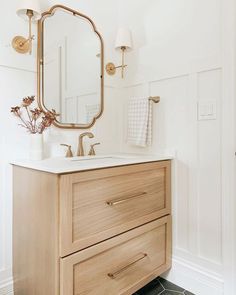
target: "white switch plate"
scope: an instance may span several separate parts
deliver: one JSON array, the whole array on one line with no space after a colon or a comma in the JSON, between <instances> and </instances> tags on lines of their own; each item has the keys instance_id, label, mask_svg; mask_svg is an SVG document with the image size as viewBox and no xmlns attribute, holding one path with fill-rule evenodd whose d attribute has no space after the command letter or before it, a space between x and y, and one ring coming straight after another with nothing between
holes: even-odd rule
<instances>
[{"instance_id":1,"label":"white switch plate","mask_svg":"<svg viewBox=\"0 0 236 295\"><path fill-rule=\"evenodd\" d=\"M204 120L216 120L217 118L217 112L216 101L202 101L198 102L198 119L199 121Z\"/></svg>"}]
</instances>

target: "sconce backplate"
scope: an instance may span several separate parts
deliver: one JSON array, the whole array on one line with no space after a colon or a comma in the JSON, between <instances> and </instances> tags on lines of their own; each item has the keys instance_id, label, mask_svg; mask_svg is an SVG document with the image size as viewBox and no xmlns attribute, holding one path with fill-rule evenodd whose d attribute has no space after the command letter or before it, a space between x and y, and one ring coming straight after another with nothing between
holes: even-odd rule
<instances>
[{"instance_id":1,"label":"sconce backplate","mask_svg":"<svg viewBox=\"0 0 236 295\"><path fill-rule=\"evenodd\" d=\"M12 41L12 46L18 53L25 54L29 52L30 50L30 42L27 41L29 40L21 36L16 36Z\"/></svg>"},{"instance_id":2,"label":"sconce backplate","mask_svg":"<svg viewBox=\"0 0 236 295\"><path fill-rule=\"evenodd\" d=\"M113 76L111 75L115 75L116 71L116 66L112 63L108 63L106 66L106 70L107 74Z\"/></svg>"}]
</instances>

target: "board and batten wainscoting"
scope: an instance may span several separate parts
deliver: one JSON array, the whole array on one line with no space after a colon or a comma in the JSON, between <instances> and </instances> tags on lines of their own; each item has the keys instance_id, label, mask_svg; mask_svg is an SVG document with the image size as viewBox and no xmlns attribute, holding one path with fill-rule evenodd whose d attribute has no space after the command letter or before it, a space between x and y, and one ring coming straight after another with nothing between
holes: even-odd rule
<instances>
[{"instance_id":1,"label":"board and batten wainscoting","mask_svg":"<svg viewBox=\"0 0 236 295\"><path fill-rule=\"evenodd\" d=\"M149 150L150 154L158 150L162 151L171 148L175 153L173 176L173 224L174 234L173 267L167 277L171 281L176 279L177 284L189 290L190 285L196 289L200 289L207 294L222 294L223 288L223 271L222 249L223 245L222 226L222 168L222 150L221 146L222 134L221 122L222 96L222 68L217 66L212 68L204 68L195 73L183 74L177 76L159 79L145 83L127 86L123 91L124 103L124 110L128 109L126 105L128 98L140 93L144 95L158 93L161 97L161 102L158 107L154 108L153 123L153 145ZM215 104L217 117L204 119L200 115L200 106L211 103ZM128 146L122 148L131 152L137 152L135 148ZM181 279L176 278L175 273L184 280L186 285L181 284ZM209 98L214 98L214 102L209 102ZM124 132L126 129L126 123L124 119ZM209 208L213 209L209 215Z\"/></svg>"}]
</instances>

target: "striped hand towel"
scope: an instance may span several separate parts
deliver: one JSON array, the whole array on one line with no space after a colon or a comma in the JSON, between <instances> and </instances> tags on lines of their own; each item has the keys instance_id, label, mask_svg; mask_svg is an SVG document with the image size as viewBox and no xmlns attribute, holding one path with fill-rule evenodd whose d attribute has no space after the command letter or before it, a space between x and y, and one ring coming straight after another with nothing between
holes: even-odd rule
<instances>
[{"instance_id":1,"label":"striped hand towel","mask_svg":"<svg viewBox=\"0 0 236 295\"><path fill-rule=\"evenodd\" d=\"M138 146L145 147L150 146L152 142L152 104L149 98L132 98L129 100L128 107L128 123L127 142L130 144Z\"/></svg>"}]
</instances>

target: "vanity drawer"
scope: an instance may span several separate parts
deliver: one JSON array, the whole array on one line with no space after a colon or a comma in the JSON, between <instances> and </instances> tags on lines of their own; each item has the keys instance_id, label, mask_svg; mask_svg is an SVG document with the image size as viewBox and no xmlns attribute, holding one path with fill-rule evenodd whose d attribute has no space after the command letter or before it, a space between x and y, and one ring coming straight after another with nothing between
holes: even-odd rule
<instances>
[{"instance_id":1,"label":"vanity drawer","mask_svg":"<svg viewBox=\"0 0 236 295\"><path fill-rule=\"evenodd\" d=\"M60 244L61 256L63 257L109 238L116 235L161 217L170 213L170 161L164 161L112 168L110 168L61 176L60 187L60 209L61 213L60 228Z\"/></svg>"},{"instance_id":2,"label":"vanity drawer","mask_svg":"<svg viewBox=\"0 0 236 295\"><path fill-rule=\"evenodd\" d=\"M78 295L82 294L107 295L118 295L131 294L165 271L169 269L171 265L171 217L167 216L130 231L70 256L61 259L61 291L60 295Z\"/></svg>"}]
</instances>

